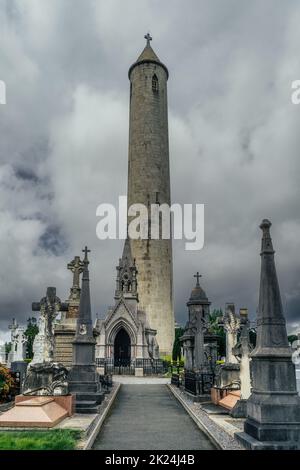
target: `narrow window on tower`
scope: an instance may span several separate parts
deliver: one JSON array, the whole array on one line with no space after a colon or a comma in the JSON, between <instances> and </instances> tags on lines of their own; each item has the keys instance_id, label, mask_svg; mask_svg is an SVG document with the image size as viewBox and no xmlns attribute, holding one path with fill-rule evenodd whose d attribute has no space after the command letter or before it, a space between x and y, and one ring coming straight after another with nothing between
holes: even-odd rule
<instances>
[{"instance_id":1,"label":"narrow window on tower","mask_svg":"<svg viewBox=\"0 0 300 470\"><path fill-rule=\"evenodd\" d=\"M158 91L158 79L155 73L152 78L152 88L153 92L158 93L159 89Z\"/></svg>"}]
</instances>

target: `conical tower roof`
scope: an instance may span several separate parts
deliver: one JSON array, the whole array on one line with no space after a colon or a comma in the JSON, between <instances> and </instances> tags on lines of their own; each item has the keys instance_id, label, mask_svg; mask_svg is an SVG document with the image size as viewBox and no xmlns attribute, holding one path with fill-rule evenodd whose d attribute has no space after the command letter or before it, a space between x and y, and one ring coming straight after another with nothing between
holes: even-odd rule
<instances>
[{"instance_id":1,"label":"conical tower roof","mask_svg":"<svg viewBox=\"0 0 300 470\"><path fill-rule=\"evenodd\" d=\"M167 79L169 75L167 67L162 63L152 48L149 42L153 40L149 33L148 34L144 36L147 42L145 47L142 52L139 56L137 60L132 64L128 72L129 78L132 71L137 65L145 63L152 63L157 64L163 67L165 70L167 74Z\"/></svg>"}]
</instances>

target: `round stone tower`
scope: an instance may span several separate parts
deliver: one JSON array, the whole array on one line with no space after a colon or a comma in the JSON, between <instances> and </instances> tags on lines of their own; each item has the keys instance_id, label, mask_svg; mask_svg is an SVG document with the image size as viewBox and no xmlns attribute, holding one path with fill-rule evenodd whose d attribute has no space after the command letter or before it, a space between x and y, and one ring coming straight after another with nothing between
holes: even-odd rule
<instances>
[{"instance_id":1,"label":"round stone tower","mask_svg":"<svg viewBox=\"0 0 300 470\"><path fill-rule=\"evenodd\" d=\"M150 209L151 204L170 204L170 182L169 159L168 124L167 89L168 71L166 67L159 59L150 46L151 37L148 33L145 37L147 44L137 61L129 68L130 90L130 116L129 139L128 180L128 207L137 203L143 204ZM172 265L172 240L170 236L170 239L131 240L131 250L136 262L139 275L139 296L141 308L146 311L151 328L157 329L157 338L161 355L171 354L174 340L173 282Z\"/></svg>"}]
</instances>

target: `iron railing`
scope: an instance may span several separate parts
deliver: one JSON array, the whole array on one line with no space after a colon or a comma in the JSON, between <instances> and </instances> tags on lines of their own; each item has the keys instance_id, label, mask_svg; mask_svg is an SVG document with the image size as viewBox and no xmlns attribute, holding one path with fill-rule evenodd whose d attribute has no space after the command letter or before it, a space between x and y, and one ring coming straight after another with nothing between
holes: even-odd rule
<instances>
[{"instance_id":1,"label":"iron railing","mask_svg":"<svg viewBox=\"0 0 300 470\"><path fill-rule=\"evenodd\" d=\"M197 373L193 371L185 371L184 378L184 386L185 390L194 395L205 395L209 394L214 382L214 373Z\"/></svg>"},{"instance_id":2,"label":"iron railing","mask_svg":"<svg viewBox=\"0 0 300 470\"><path fill-rule=\"evenodd\" d=\"M162 375L168 371L168 367L167 363L159 359L137 359L131 360L125 359L103 358L97 358L96 363L97 367L104 367L104 374L125 375L134 375L136 369L143 369L143 375Z\"/></svg>"}]
</instances>

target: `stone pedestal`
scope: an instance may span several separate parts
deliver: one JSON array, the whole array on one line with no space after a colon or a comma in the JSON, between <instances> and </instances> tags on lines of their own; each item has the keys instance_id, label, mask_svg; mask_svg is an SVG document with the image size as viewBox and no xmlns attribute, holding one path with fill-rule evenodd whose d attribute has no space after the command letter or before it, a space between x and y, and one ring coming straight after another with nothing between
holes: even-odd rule
<instances>
[{"instance_id":1,"label":"stone pedestal","mask_svg":"<svg viewBox=\"0 0 300 470\"><path fill-rule=\"evenodd\" d=\"M136 367L135 370L135 376L139 377L143 377L144 373L143 375L143 368L140 368Z\"/></svg>"},{"instance_id":2,"label":"stone pedestal","mask_svg":"<svg viewBox=\"0 0 300 470\"><path fill-rule=\"evenodd\" d=\"M56 324L54 330L55 341L54 354L54 358L55 362L62 363L66 368L71 368L72 364L73 356L73 342L75 337L76 329L76 319L73 320L69 319L70 320L60 323Z\"/></svg>"},{"instance_id":3,"label":"stone pedestal","mask_svg":"<svg viewBox=\"0 0 300 470\"><path fill-rule=\"evenodd\" d=\"M87 255L89 251L86 246L84 251L85 255L83 262L83 269L82 284L79 311L79 315L77 319L76 334L73 343L73 364L68 376L69 388L70 392L74 394L76 398L76 413L97 413L99 410L99 406L105 396L101 389L100 379L96 370L95 355L95 349L96 341L94 337L93 330L90 299L88 260Z\"/></svg>"},{"instance_id":4,"label":"stone pedestal","mask_svg":"<svg viewBox=\"0 0 300 470\"><path fill-rule=\"evenodd\" d=\"M259 305L257 316L257 340L255 349L251 354L252 392L247 404L247 418L244 425L244 432L235 434L245 447L252 449L300 449L300 399L297 392L296 385L295 367L291 358L291 350L289 346L274 258L274 251L270 234L271 223L264 219L260 227L263 231L261 257L261 271Z\"/></svg>"},{"instance_id":5,"label":"stone pedestal","mask_svg":"<svg viewBox=\"0 0 300 470\"><path fill-rule=\"evenodd\" d=\"M226 363L221 365L217 366L216 370L215 381L215 386L222 389L226 388L235 389L240 389L240 365L236 363L234 364Z\"/></svg>"},{"instance_id":6,"label":"stone pedestal","mask_svg":"<svg viewBox=\"0 0 300 470\"><path fill-rule=\"evenodd\" d=\"M0 416L0 427L41 428L51 428L67 417L72 415L72 405L73 397L71 396L58 397L44 396L29 396L31 397L17 396L15 406Z\"/></svg>"},{"instance_id":7,"label":"stone pedestal","mask_svg":"<svg viewBox=\"0 0 300 470\"><path fill-rule=\"evenodd\" d=\"M15 361L11 363L11 365L10 369L12 373L16 373L18 374L16 378L14 379L19 381L20 391L20 392L24 391L22 390L23 386L23 383L25 379L28 366L28 363L24 361Z\"/></svg>"}]
</instances>

